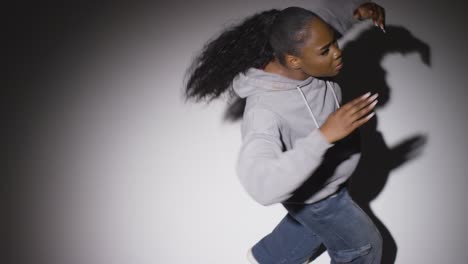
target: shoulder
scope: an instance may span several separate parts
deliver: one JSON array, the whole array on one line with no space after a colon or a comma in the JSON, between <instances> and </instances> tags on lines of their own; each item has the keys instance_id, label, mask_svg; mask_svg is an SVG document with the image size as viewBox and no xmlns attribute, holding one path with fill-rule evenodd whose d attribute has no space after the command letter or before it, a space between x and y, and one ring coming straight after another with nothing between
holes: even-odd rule
<instances>
[{"instance_id":1,"label":"shoulder","mask_svg":"<svg viewBox=\"0 0 468 264\"><path fill-rule=\"evenodd\" d=\"M257 106L245 110L247 111L244 114L242 122L242 131L245 133L249 132L252 133L264 133L279 136L281 128L285 125L280 115L268 108L261 105L255 105Z\"/></svg>"}]
</instances>

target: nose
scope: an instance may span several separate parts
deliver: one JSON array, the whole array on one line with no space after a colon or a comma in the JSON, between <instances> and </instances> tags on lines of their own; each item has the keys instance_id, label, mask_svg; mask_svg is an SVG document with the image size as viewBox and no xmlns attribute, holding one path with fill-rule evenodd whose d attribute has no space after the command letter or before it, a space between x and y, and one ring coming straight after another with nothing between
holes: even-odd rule
<instances>
[{"instance_id":1,"label":"nose","mask_svg":"<svg viewBox=\"0 0 468 264\"><path fill-rule=\"evenodd\" d=\"M340 48L338 47L337 46L334 50L334 51L333 55L334 59L338 59L341 58L342 54L342 52Z\"/></svg>"}]
</instances>

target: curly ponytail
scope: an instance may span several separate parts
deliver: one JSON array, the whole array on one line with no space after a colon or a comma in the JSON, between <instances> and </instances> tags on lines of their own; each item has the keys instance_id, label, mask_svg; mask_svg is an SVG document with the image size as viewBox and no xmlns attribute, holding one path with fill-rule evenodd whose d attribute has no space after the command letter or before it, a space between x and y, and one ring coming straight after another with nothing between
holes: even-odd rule
<instances>
[{"instance_id":1,"label":"curly ponytail","mask_svg":"<svg viewBox=\"0 0 468 264\"><path fill-rule=\"evenodd\" d=\"M238 73L243 72L252 67L262 68L274 58L273 51L269 43L270 31L271 26L275 18L281 11L273 9L259 13L247 18L239 25L234 26L226 30L217 38L206 44L199 56L196 57L188 71L189 78L186 86L185 95L187 99L193 98L197 101L204 99L212 100L218 97L228 89L233 79Z\"/></svg>"},{"instance_id":2,"label":"curly ponytail","mask_svg":"<svg viewBox=\"0 0 468 264\"><path fill-rule=\"evenodd\" d=\"M285 54L300 55L300 48L308 38L306 28L312 19L318 17L314 12L298 7L289 7L282 10L273 9L256 14L247 18L241 23L226 30L219 36L206 44L199 56L195 58L187 73L189 77L186 85L185 95L187 99L193 98L197 101L204 99L213 100L228 90L234 77L240 73L245 73L250 67L262 68L276 57L281 64L285 65Z\"/></svg>"}]
</instances>

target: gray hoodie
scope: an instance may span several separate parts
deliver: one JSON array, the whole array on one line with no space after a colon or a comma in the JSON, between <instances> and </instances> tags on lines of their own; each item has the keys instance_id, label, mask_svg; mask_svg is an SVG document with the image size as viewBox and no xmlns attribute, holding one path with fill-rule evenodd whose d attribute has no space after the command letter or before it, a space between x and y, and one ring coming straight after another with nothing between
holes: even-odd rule
<instances>
[{"instance_id":1,"label":"gray hoodie","mask_svg":"<svg viewBox=\"0 0 468 264\"><path fill-rule=\"evenodd\" d=\"M301 81L291 79L259 69L251 68L245 73L240 73L233 81L233 89L240 98L247 98L241 127L242 145L239 152L236 169L240 182L250 196L262 205L269 205L277 203L313 203L334 194L349 178L355 169L360 158L360 142L357 130L347 137L333 144L328 142L318 128L324 123L329 115L340 107L342 93L339 85L333 82L311 77ZM329 0L325 1L309 1L317 4L316 8L307 7L342 34L356 22L352 17L354 10L366 0Z\"/></svg>"}]
</instances>

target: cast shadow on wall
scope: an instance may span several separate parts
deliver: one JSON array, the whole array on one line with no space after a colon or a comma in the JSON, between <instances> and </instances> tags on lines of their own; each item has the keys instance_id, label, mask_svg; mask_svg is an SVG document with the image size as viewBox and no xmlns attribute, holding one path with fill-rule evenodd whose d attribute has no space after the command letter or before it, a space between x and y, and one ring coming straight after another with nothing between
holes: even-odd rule
<instances>
[{"instance_id":1,"label":"cast shadow on wall","mask_svg":"<svg viewBox=\"0 0 468 264\"><path fill-rule=\"evenodd\" d=\"M427 44L415 37L405 28L398 26L386 26L387 34L373 27L363 32L354 40L347 43L343 50L343 60L345 66L336 79L342 89L343 96L342 105L368 91L379 94L377 109L388 103L391 98L391 90L386 81L386 71L381 66L381 62L385 55L393 53L407 54L417 52L420 56L422 61L425 65L430 66L430 48ZM389 230L371 209L370 204L384 189L391 171L420 155L424 146L427 142L427 136L419 134L403 139L395 146L388 146L381 132L377 130L378 114L367 123L360 128L361 148L362 155L359 163L350 180L350 193L353 198L375 223L383 237L384 242L382 264L391 264L395 263L398 248L394 239ZM233 122L241 119L245 106L245 99L234 98L228 105L224 113L224 120ZM320 254L326 249L322 247Z\"/></svg>"},{"instance_id":2,"label":"cast shadow on wall","mask_svg":"<svg viewBox=\"0 0 468 264\"><path fill-rule=\"evenodd\" d=\"M388 229L371 209L370 204L384 189L391 171L396 168L417 157L421 154L423 148L427 142L427 136L418 134L401 140L398 144L389 147L386 143L382 133L377 130L378 115L360 128L361 140L362 157L350 181L350 193L353 198L375 223L381 234L384 242L382 264L391 264L395 263L398 248L393 237ZM391 90L386 81L386 72L380 65L384 56L393 53L407 54L416 52L420 54L421 60L425 65L430 66L430 48L427 44L413 36L407 29L397 26L387 26L387 34L383 34L376 27L362 33L359 38L349 43L344 50L343 55L344 62L353 67L344 67L337 80L343 90L343 102L347 102L369 90L373 93L379 93L377 109L388 103L391 98Z\"/></svg>"}]
</instances>

